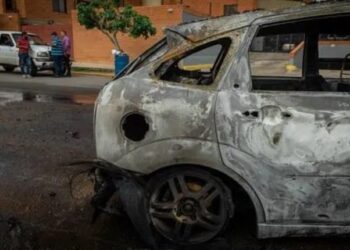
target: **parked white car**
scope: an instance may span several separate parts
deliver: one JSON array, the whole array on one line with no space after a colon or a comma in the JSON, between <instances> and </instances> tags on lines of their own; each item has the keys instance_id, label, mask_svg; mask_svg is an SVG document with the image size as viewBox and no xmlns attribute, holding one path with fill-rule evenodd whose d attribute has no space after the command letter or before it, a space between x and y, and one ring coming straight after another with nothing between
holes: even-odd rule
<instances>
[{"instance_id":1,"label":"parked white car","mask_svg":"<svg viewBox=\"0 0 350 250\"><path fill-rule=\"evenodd\" d=\"M18 47L17 49L16 43L21 35L21 31L0 31L0 65L8 72L12 72L15 68L19 66ZM31 33L28 34L31 46L30 47L30 55L32 60L31 75L36 75L38 71L49 70L53 70L53 63L50 54L51 50L51 46L47 45L38 35Z\"/></svg>"}]
</instances>

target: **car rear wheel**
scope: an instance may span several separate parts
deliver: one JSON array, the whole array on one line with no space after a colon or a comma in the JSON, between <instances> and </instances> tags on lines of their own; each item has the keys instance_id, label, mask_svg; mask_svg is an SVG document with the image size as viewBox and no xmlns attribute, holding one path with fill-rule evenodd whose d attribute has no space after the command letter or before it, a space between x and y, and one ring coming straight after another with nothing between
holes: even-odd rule
<instances>
[{"instance_id":1,"label":"car rear wheel","mask_svg":"<svg viewBox=\"0 0 350 250\"><path fill-rule=\"evenodd\" d=\"M175 170L174 169L153 177L148 184L148 189L150 196L148 208L149 210L149 216L155 230L161 235L172 242L183 245L190 245L203 243L212 239L223 231L229 220L233 211L233 206L230 192L222 181L207 171L195 168L179 168Z\"/></svg>"},{"instance_id":2,"label":"car rear wheel","mask_svg":"<svg viewBox=\"0 0 350 250\"><path fill-rule=\"evenodd\" d=\"M16 67L14 66L7 65L2 67L4 68L6 72L13 72Z\"/></svg>"}]
</instances>

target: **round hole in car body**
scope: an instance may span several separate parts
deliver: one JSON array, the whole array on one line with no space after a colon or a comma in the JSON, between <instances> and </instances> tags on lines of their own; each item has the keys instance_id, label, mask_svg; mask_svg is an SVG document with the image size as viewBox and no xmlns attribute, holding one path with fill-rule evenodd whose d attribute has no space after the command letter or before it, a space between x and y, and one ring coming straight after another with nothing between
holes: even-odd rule
<instances>
[{"instance_id":1,"label":"round hole in car body","mask_svg":"<svg viewBox=\"0 0 350 250\"><path fill-rule=\"evenodd\" d=\"M130 140L136 142L143 141L141 140L145 139L146 135L150 128L149 124L147 120L146 116L141 113L137 112L126 114L122 120L121 127L125 137Z\"/></svg>"}]
</instances>

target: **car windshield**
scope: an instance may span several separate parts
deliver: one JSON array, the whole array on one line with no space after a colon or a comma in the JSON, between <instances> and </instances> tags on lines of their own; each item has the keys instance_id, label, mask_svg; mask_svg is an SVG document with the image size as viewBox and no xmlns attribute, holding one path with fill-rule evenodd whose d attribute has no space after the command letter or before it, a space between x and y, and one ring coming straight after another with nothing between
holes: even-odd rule
<instances>
[{"instance_id":1,"label":"car windshield","mask_svg":"<svg viewBox=\"0 0 350 250\"><path fill-rule=\"evenodd\" d=\"M34 44L32 45L46 45L46 43L38 36L30 35L29 37L30 41Z\"/></svg>"},{"instance_id":2,"label":"car windshield","mask_svg":"<svg viewBox=\"0 0 350 250\"><path fill-rule=\"evenodd\" d=\"M35 35L30 35L28 36L30 41L32 45L46 45L46 44L39 36ZM18 40L21 36L21 34L17 33L19 34L13 34L13 36L16 42L18 41Z\"/></svg>"}]
</instances>

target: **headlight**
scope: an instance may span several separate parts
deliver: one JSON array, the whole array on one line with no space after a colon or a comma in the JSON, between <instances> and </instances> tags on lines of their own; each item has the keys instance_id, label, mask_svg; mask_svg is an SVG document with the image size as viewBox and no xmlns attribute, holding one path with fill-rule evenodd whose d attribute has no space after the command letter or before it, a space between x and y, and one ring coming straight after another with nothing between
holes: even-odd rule
<instances>
[{"instance_id":1,"label":"headlight","mask_svg":"<svg viewBox=\"0 0 350 250\"><path fill-rule=\"evenodd\" d=\"M47 52L38 52L37 55L37 57L49 57L49 53Z\"/></svg>"}]
</instances>

